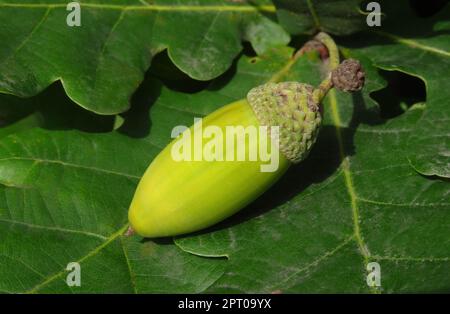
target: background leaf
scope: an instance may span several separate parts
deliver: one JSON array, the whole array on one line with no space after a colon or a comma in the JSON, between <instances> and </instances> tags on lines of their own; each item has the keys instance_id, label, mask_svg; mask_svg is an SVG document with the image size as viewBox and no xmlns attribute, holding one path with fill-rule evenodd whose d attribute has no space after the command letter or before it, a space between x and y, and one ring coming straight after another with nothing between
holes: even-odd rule
<instances>
[{"instance_id":1,"label":"background leaf","mask_svg":"<svg viewBox=\"0 0 450 314\"><path fill-rule=\"evenodd\" d=\"M448 4L441 12L432 19L416 19L410 11L402 11L404 19L396 20L373 33L366 33L356 38L348 39L346 44L354 51L358 51L362 54L369 57L376 66L383 69L400 71L418 77L425 82L427 96L426 102L427 108L408 139L408 159L412 166L419 172L425 175L431 176L435 175L450 178L450 165L449 161L450 143L449 125L450 115L448 108L448 100L450 96L447 79L450 68L450 25L448 21L450 17L450 8ZM412 23L421 31L416 32L408 26Z\"/></svg>"},{"instance_id":2,"label":"background leaf","mask_svg":"<svg viewBox=\"0 0 450 314\"><path fill-rule=\"evenodd\" d=\"M196 79L209 80L225 72L242 48L241 39L249 40L258 53L262 53L269 47L287 44L289 37L280 26L267 17L274 14L274 8L268 0L256 1L249 4L222 0L204 0L200 2L193 0L165 0L148 2L135 0L107 1L87 0L81 1L81 27L69 27L66 23L67 14L66 1L37 2L29 0L14 3L9 0L0 0L0 7L0 58L0 91L21 96L33 96L56 80L60 80L70 98L83 107L100 114L113 114L125 111L129 108L129 98L141 82L153 56L166 48L171 59L180 69Z\"/></svg>"},{"instance_id":3,"label":"background leaf","mask_svg":"<svg viewBox=\"0 0 450 314\"><path fill-rule=\"evenodd\" d=\"M362 0L278 0L274 0L277 10L277 15L283 27L292 34L313 34L319 31L329 32L330 34L343 35L350 34L361 30L367 28L366 20L364 13L361 9Z\"/></svg>"},{"instance_id":4,"label":"background leaf","mask_svg":"<svg viewBox=\"0 0 450 314\"><path fill-rule=\"evenodd\" d=\"M0 137L33 127L40 127L48 129L77 129L88 132L108 132L112 130L114 120L114 116L99 116L87 110L81 108L65 96L64 92L59 84L54 84L37 96L32 98L23 99L10 95L0 95L0 120L3 126L0 130ZM60 100L58 104L53 103L55 99Z\"/></svg>"}]
</instances>

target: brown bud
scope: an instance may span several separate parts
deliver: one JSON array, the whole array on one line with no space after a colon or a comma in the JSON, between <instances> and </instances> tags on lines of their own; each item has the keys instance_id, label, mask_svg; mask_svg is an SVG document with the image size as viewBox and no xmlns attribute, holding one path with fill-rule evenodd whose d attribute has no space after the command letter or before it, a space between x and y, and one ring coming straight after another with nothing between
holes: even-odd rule
<instances>
[{"instance_id":1,"label":"brown bud","mask_svg":"<svg viewBox=\"0 0 450 314\"><path fill-rule=\"evenodd\" d=\"M340 90L348 92L356 91L360 90L363 86L365 81L365 74L363 69L359 61L354 59L346 59L332 72L331 79L334 86Z\"/></svg>"}]
</instances>

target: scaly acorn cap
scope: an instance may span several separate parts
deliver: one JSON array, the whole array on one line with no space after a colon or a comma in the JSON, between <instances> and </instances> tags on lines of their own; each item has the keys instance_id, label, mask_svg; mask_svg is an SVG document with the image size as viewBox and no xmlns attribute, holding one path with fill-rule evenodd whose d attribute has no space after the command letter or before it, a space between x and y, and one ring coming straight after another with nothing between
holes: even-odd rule
<instances>
[{"instance_id":1,"label":"scaly acorn cap","mask_svg":"<svg viewBox=\"0 0 450 314\"><path fill-rule=\"evenodd\" d=\"M268 83L251 89L247 95L247 99L261 125L267 125L270 133L270 127L279 126L279 150L285 157L293 163L298 163L307 157L317 138L322 121L321 107L320 103L330 89L334 86L343 91L356 91L361 89L364 84L365 74L358 60L348 59L343 62L315 89L310 85L297 82Z\"/></svg>"},{"instance_id":2,"label":"scaly acorn cap","mask_svg":"<svg viewBox=\"0 0 450 314\"><path fill-rule=\"evenodd\" d=\"M268 83L252 89L247 95L247 99L261 125L266 125L269 129L273 126L279 126L279 148L281 153L289 160L294 163L300 162L306 157L315 141L322 120L319 108L319 104L313 101L313 92L314 88L310 85L296 82L283 82L281 83Z\"/></svg>"}]
</instances>

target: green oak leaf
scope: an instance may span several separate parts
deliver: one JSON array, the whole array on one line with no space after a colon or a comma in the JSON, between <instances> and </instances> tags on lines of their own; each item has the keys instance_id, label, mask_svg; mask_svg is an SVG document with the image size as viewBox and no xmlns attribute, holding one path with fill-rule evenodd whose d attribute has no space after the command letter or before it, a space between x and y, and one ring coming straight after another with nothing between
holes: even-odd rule
<instances>
[{"instance_id":1,"label":"green oak leaf","mask_svg":"<svg viewBox=\"0 0 450 314\"><path fill-rule=\"evenodd\" d=\"M81 0L81 26L69 27L65 21L70 12L66 10L67 1L46 1L30 0L24 1L0 0L0 79L0 92L13 94L23 97L37 94L53 82L60 80L70 98L86 109L103 114L115 114L128 110L131 95L139 85L155 54L166 48L172 61L184 72L195 79L210 80L226 71L242 48L241 40L249 40L258 53L262 53L271 47L286 44L289 40L288 34L272 20L275 9L269 0L253 1L249 4L224 0L204 0L200 2L193 0L160 0L156 1L132 0L109 1L105 0Z\"/></svg>"},{"instance_id":2,"label":"green oak leaf","mask_svg":"<svg viewBox=\"0 0 450 314\"><path fill-rule=\"evenodd\" d=\"M371 59L374 65L385 70L397 70L418 77L424 81L426 88L426 109L407 140L408 161L419 172L428 176L438 176L450 179L450 113L448 109L450 96L448 80L450 69L450 23L448 23L450 16L450 6L448 5L431 19L416 19L410 11L402 11L402 19L395 20L369 33L364 33L357 37L346 39L344 45L359 55L364 55ZM415 27L411 28L412 23Z\"/></svg>"},{"instance_id":3,"label":"green oak leaf","mask_svg":"<svg viewBox=\"0 0 450 314\"><path fill-rule=\"evenodd\" d=\"M147 159L152 159L159 149L144 140L138 141L117 133L101 134L84 133L79 131L50 131L37 128L8 136L2 140L0 158L0 232L2 240L0 246L0 291L38 293L63 292L198 292L216 280L223 271L224 264L219 261L214 262L179 251L172 245L154 242L143 242L139 239L126 239L122 236L127 226L127 209L140 175L145 168ZM64 283L67 275L65 268L69 262L77 262L81 264L83 274L81 287L69 287ZM166 279L161 285L161 277Z\"/></svg>"},{"instance_id":4,"label":"green oak leaf","mask_svg":"<svg viewBox=\"0 0 450 314\"><path fill-rule=\"evenodd\" d=\"M114 121L114 116L99 116L87 110L81 108L65 96L64 92L58 84L54 84L35 97L23 99L10 95L0 94L0 138L7 135L31 128L40 127L47 129L77 129L88 132L108 132L112 130ZM56 107L51 101L53 99L62 99Z\"/></svg>"}]
</instances>

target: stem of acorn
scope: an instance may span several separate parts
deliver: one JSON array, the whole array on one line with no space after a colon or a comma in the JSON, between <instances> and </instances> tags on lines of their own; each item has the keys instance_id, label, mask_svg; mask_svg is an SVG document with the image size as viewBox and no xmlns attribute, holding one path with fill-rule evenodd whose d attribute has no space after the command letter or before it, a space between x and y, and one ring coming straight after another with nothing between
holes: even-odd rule
<instances>
[{"instance_id":1,"label":"stem of acorn","mask_svg":"<svg viewBox=\"0 0 450 314\"><path fill-rule=\"evenodd\" d=\"M317 41L323 44L328 50L328 62L329 74L313 92L313 101L317 103L321 102L331 88L335 87L343 91L351 91L349 92L360 90L364 84L365 74L359 61L352 59L345 60L340 64L339 51L337 46L333 39L328 34L321 32L315 36L314 41Z\"/></svg>"},{"instance_id":2,"label":"stem of acorn","mask_svg":"<svg viewBox=\"0 0 450 314\"><path fill-rule=\"evenodd\" d=\"M327 48L329 57L328 58L328 66L330 71L332 71L338 67L340 63L339 52L338 48L336 44L332 38L327 34L323 32L321 32L316 35L314 39L320 42Z\"/></svg>"}]
</instances>

